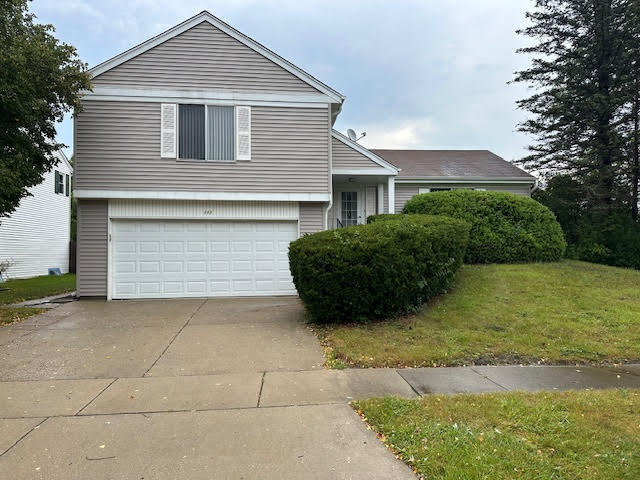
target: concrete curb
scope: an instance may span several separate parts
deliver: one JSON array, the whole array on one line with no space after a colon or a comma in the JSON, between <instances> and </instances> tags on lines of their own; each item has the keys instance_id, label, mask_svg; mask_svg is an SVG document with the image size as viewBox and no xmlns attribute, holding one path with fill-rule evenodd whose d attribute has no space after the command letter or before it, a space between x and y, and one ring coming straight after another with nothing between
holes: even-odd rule
<instances>
[{"instance_id":1,"label":"concrete curb","mask_svg":"<svg viewBox=\"0 0 640 480\"><path fill-rule=\"evenodd\" d=\"M56 302L56 300L60 300L65 299L68 297L70 302L75 300L76 291L45 297L39 299L35 299L13 304L7 305L13 307L25 307L40 306L46 308L52 308L56 306L60 303L66 303L64 302Z\"/></svg>"}]
</instances>

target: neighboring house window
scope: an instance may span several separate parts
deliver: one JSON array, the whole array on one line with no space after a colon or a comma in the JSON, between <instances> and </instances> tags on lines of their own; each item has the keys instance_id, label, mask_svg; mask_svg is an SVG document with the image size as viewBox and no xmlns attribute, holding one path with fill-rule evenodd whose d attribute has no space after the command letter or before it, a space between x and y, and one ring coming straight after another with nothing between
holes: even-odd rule
<instances>
[{"instance_id":1,"label":"neighboring house window","mask_svg":"<svg viewBox=\"0 0 640 480\"><path fill-rule=\"evenodd\" d=\"M433 188L419 188L419 194L434 192L442 191L463 190L465 190L486 191L486 189L484 188L461 187L460 187L437 187Z\"/></svg>"},{"instance_id":2,"label":"neighboring house window","mask_svg":"<svg viewBox=\"0 0 640 480\"><path fill-rule=\"evenodd\" d=\"M453 188L443 187L436 187L434 188L419 188L419 194L434 192L443 191L451 191L452 189Z\"/></svg>"},{"instance_id":3,"label":"neighboring house window","mask_svg":"<svg viewBox=\"0 0 640 480\"><path fill-rule=\"evenodd\" d=\"M54 184L54 189L56 194L64 194L64 177L62 173L56 170L55 169Z\"/></svg>"},{"instance_id":4,"label":"neighboring house window","mask_svg":"<svg viewBox=\"0 0 640 480\"><path fill-rule=\"evenodd\" d=\"M70 194L70 176L69 174L65 174L65 195L68 197Z\"/></svg>"},{"instance_id":5,"label":"neighboring house window","mask_svg":"<svg viewBox=\"0 0 640 480\"><path fill-rule=\"evenodd\" d=\"M182 159L203 160L236 160L235 150L236 136L235 108L231 106L204 105L194 104L180 104L178 110L178 158Z\"/></svg>"}]
</instances>

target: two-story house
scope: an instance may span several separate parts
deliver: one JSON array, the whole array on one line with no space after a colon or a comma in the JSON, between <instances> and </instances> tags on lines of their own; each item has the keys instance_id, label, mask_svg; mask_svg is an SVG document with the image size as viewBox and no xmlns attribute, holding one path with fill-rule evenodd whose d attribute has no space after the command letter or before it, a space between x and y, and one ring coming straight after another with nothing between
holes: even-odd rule
<instances>
[{"instance_id":1,"label":"two-story house","mask_svg":"<svg viewBox=\"0 0 640 480\"><path fill-rule=\"evenodd\" d=\"M10 216L0 219L0 262L8 266L3 274L4 278L23 278L47 275L51 269L59 269L61 273L67 273L69 269L71 215L71 189L73 169L63 151L57 151L54 155L58 162L53 168L44 174L41 183L29 189L29 196L22 198L18 207Z\"/></svg>"},{"instance_id":2,"label":"two-story house","mask_svg":"<svg viewBox=\"0 0 640 480\"><path fill-rule=\"evenodd\" d=\"M206 11L91 69L94 89L83 97L83 110L75 118L75 195L78 201L77 295L112 299L135 298L273 295L296 294L288 267L288 243L304 234L364 222L368 215L393 211L400 206L395 198L396 179L402 170L386 159L342 135L332 128L345 100L343 95ZM517 168L520 188L527 195L535 180ZM472 184L458 180L452 188L465 188ZM472 187L482 188L482 178L475 178ZM416 185L430 180L422 175Z\"/></svg>"}]
</instances>

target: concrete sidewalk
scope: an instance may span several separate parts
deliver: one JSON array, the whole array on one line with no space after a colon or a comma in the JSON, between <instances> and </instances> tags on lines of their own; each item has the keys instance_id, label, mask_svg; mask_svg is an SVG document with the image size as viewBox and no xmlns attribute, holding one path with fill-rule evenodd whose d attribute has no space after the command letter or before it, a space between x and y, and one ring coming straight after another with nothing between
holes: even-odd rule
<instances>
[{"instance_id":1,"label":"concrete sidewalk","mask_svg":"<svg viewBox=\"0 0 640 480\"><path fill-rule=\"evenodd\" d=\"M353 400L389 395L395 395L409 398L427 394L482 393L488 392L617 388L640 388L640 364L618 367L528 366L463 367L406 369L365 369L286 371L180 376L0 382L0 418L13 419L95 415L223 410L347 403Z\"/></svg>"},{"instance_id":2,"label":"concrete sidewalk","mask_svg":"<svg viewBox=\"0 0 640 480\"><path fill-rule=\"evenodd\" d=\"M104 379L37 380L0 383L0 478L30 479L103 478L254 478L267 479L296 478L411 479L416 477L403 463L397 462L347 404L351 400L384 395L396 395L410 398L433 393L484 392L518 390L640 387L640 365L616 368L524 366L403 369L372 369L281 371L257 373Z\"/></svg>"}]
</instances>

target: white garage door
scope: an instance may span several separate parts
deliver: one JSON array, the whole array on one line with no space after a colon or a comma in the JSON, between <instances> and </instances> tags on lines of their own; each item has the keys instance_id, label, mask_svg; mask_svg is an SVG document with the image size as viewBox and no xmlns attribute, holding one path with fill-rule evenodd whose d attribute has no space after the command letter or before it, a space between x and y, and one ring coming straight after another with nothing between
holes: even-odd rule
<instances>
[{"instance_id":1,"label":"white garage door","mask_svg":"<svg viewBox=\"0 0 640 480\"><path fill-rule=\"evenodd\" d=\"M112 299L139 298L273 295L288 295L296 293L289 270L288 257L288 244L297 238L297 222L185 221L144 221L114 220L112 227Z\"/></svg>"}]
</instances>

